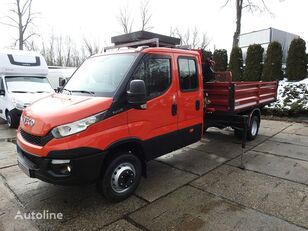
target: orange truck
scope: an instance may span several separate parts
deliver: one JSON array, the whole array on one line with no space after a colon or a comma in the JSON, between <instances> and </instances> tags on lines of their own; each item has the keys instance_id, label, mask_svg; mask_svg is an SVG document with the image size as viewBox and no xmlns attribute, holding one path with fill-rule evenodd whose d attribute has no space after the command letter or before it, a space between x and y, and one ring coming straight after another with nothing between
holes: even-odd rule
<instances>
[{"instance_id":1,"label":"orange truck","mask_svg":"<svg viewBox=\"0 0 308 231\"><path fill-rule=\"evenodd\" d=\"M147 162L155 158L201 140L205 128L212 126L221 127L231 126L244 136L253 138L257 135L260 122L260 112L259 108L275 100L277 87L275 82L250 84L227 82L217 82L207 83L203 75L204 61L199 51L175 48L180 39L147 32L135 32L131 34L113 37L114 46L112 51L90 57L77 70L59 93L44 98L32 104L23 111L20 126L17 132L17 157L19 166L27 175L55 184L67 185L81 183L96 182L101 193L110 201L124 200L134 192L142 176L146 176ZM244 115L246 119L242 124L237 121ZM129 47L129 49L119 49L122 47Z\"/></svg>"}]
</instances>

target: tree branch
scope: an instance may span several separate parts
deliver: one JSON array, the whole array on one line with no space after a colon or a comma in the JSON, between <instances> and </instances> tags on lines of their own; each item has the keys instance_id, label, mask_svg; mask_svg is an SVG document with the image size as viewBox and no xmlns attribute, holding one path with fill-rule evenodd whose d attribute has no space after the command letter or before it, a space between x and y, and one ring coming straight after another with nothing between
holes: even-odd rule
<instances>
[{"instance_id":1,"label":"tree branch","mask_svg":"<svg viewBox=\"0 0 308 231\"><path fill-rule=\"evenodd\" d=\"M1 22L0 23L1 24L12 27L16 28L20 28L17 26L9 23Z\"/></svg>"},{"instance_id":2,"label":"tree branch","mask_svg":"<svg viewBox=\"0 0 308 231\"><path fill-rule=\"evenodd\" d=\"M220 8L222 9L222 8L226 7L231 0L227 0Z\"/></svg>"},{"instance_id":3,"label":"tree branch","mask_svg":"<svg viewBox=\"0 0 308 231\"><path fill-rule=\"evenodd\" d=\"M27 0L24 4L21 10L21 13L24 14L31 5L32 4L32 0Z\"/></svg>"},{"instance_id":4,"label":"tree branch","mask_svg":"<svg viewBox=\"0 0 308 231\"><path fill-rule=\"evenodd\" d=\"M24 39L23 38L23 42L25 42L30 38L33 36L38 35L37 33L33 32L29 35Z\"/></svg>"}]
</instances>

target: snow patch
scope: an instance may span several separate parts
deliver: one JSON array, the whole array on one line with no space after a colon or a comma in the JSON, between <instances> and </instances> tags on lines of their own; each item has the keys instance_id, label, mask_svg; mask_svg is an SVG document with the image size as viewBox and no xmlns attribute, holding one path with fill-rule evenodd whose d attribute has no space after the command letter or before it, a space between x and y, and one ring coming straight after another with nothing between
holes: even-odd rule
<instances>
[{"instance_id":1,"label":"snow patch","mask_svg":"<svg viewBox=\"0 0 308 231\"><path fill-rule=\"evenodd\" d=\"M299 112L303 112L308 111L308 78L304 79L304 80L296 82L289 82L285 79L279 82L278 90L277 94L277 101L266 107L268 109L274 109L274 110L279 112L294 111L294 113Z\"/></svg>"}]
</instances>

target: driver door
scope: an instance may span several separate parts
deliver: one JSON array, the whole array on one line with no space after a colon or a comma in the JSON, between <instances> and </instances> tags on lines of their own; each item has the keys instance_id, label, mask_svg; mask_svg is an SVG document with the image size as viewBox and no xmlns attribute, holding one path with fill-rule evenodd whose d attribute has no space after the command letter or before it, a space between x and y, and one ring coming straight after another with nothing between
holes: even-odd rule
<instances>
[{"instance_id":1,"label":"driver door","mask_svg":"<svg viewBox=\"0 0 308 231\"><path fill-rule=\"evenodd\" d=\"M147 101L145 109L132 109L128 111L128 124L130 135L143 141L145 152L147 155L147 159L149 160L176 149L177 137L177 119L178 119L176 111L172 110L177 92L177 81L175 81L175 76L172 72L172 54L157 55L153 54L148 54L141 61L137 67L131 79L140 79L144 81L147 89Z\"/></svg>"}]
</instances>

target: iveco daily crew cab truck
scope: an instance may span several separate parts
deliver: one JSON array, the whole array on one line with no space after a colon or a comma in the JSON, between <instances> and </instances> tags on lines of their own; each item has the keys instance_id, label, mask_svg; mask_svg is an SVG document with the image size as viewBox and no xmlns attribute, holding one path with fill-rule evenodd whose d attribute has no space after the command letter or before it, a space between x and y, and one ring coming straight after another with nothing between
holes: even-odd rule
<instances>
[{"instance_id":1,"label":"iveco daily crew cab truck","mask_svg":"<svg viewBox=\"0 0 308 231\"><path fill-rule=\"evenodd\" d=\"M36 102L24 110L21 119L21 123L17 133L17 141L18 163L21 169L28 175L51 183L64 185L89 182L97 182L99 189L107 199L115 201L127 198L136 188L142 175L146 176L146 165L147 161L200 140L203 132L204 116L204 99L202 69L200 53L196 51L162 47L158 47L158 43L166 45L171 40L160 35L159 40L146 38L145 43L150 44L155 43L157 47L142 47L109 52L91 57L80 66L65 86L60 94L54 94ZM138 41L125 44L135 47L142 42Z\"/></svg>"},{"instance_id":2,"label":"iveco daily crew cab truck","mask_svg":"<svg viewBox=\"0 0 308 231\"><path fill-rule=\"evenodd\" d=\"M16 128L18 127L22 110L33 102L37 100L53 93L54 92L47 78L48 70L46 62L42 55L36 52L29 51L9 50L1 50L0 53L0 117L5 120L6 120L10 128Z\"/></svg>"}]
</instances>

